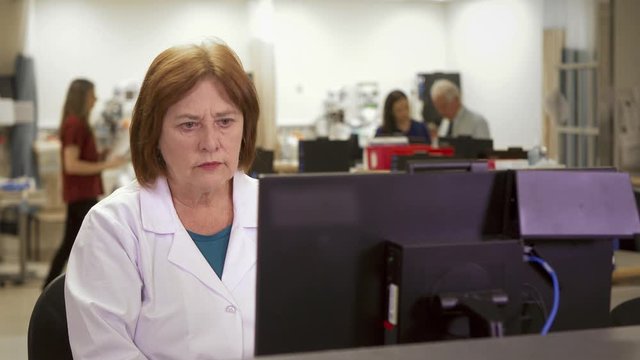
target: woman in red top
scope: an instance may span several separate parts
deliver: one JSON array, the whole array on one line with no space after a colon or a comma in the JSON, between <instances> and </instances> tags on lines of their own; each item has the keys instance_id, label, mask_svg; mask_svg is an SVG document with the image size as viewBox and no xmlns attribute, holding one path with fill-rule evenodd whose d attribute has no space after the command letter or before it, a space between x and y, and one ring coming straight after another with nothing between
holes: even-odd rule
<instances>
[{"instance_id":1,"label":"woman in red top","mask_svg":"<svg viewBox=\"0 0 640 360\"><path fill-rule=\"evenodd\" d=\"M63 198L67 205L67 216L63 241L54 258L44 286L57 277L62 271L68 259L73 244L83 220L90 208L97 203L97 197L103 193L101 177L101 171L110 168L120 166L127 160L123 157L118 158L108 161L101 161L96 146L94 137L88 121L90 112L94 105L96 100L93 83L84 79L75 79L71 84L68 90L64 106L60 130L63 176Z\"/></svg>"}]
</instances>

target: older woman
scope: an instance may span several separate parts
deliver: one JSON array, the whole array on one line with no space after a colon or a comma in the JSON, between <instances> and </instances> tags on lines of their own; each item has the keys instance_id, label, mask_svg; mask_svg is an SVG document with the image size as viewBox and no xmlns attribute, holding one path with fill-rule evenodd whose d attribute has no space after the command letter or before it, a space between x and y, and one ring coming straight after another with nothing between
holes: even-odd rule
<instances>
[{"instance_id":1,"label":"older woman","mask_svg":"<svg viewBox=\"0 0 640 360\"><path fill-rule=\"evenodd\" d=\"M256 259L257 183L239 170L249 168L253 160L259 108L255 90L236 55L225 44L214 44L170 48L158 55L149 68L136 103L131 126L131 153L137 181L118 190L95 206L88 214L76 240L68 266L65 294L71 349L76 359L229 359L253 356L254 339Z\"/></svg>"}]
</instances>

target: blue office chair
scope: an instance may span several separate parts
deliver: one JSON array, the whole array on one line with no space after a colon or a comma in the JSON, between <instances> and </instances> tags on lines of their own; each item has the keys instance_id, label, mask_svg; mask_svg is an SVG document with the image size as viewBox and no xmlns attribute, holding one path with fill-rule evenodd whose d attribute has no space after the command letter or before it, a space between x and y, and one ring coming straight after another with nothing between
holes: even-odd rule
<instances>
[{"instance_id":1,"label":"blue office chair","mask_svg":"<svg viewBox=\"0 0 640 360\"><path fill-rule=\"evenodd\" d=\"M69 341L65 306L64 291L65 275L63 274L52 281L43 291L39 297L35 305L30 319L28 331L28 360L53 359L65 360L68 359L73 359Z\"/></svg>"}]
</instances>

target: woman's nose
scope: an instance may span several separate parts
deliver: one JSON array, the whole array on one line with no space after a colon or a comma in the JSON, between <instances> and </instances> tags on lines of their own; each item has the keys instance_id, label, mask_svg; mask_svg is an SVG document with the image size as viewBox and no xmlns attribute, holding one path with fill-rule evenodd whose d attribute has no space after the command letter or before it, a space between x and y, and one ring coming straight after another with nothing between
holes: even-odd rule
<instances>
[{"instance_id":1,"label":"woman's nose","mask_svg":"<svg viewBox=\"0 0 640 360\"><path fill-rule=\"evenodd\" d=\"M210 126L203 126L201 134L199 148L203 151L215 151L219 149L220 145L220 139L221 135L219 131L214 126L208 127Z\"/></svg>"}]
</instances>

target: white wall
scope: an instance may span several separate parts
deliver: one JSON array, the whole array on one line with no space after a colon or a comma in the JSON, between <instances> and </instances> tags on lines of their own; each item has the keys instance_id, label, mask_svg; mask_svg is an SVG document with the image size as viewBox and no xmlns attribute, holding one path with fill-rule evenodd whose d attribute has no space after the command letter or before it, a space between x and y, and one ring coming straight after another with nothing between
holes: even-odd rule
<instances>
[{"instance_id":1,"label":"white wall","mask_svg":"<svg viewBox=\"0 0 640 360\"><path fill-rule=\"evenodd\" d=\"M544 7L543 24L544 28L560 28L565 29L565 44L566 48L595 51L596 21L595 11L598 0L544 0Z\"/></svg>"},{"instance_id":2,"label":"white wall","mask_svg":"<svg viewBox=\"0 0 640 360\"><path fill-rule=\"evenodd\" d=\"M398 87L408 93L413 87L417 73L439 70L445 67L445 27L444 6L439 3L420 1L394 1L372 0L367 1L345 0L277 0L275 4L274 39L275 44L277 125L309 124L322 113L322 103L328 91L366 81L377 81L380 85L381 102L390 90Z\"/></svg>"},{"instance_id":3,"label":"white wall","mask_svg":"<svg viewBox=\"0 0 640 360\"><path fill-rule=\"evenodd\" d=\"M59 125L62 106L67 87L73 78L83 76L93 80L96 84L99 102L93 112L94 117L99 116L101 102L110 98L115 85L123 80L132 79L142 80L150 63L159 52L170 46L192 42L198 42L211 37L218 37L224 40L236 51L247 67L249 46L246 5L244 1L172 0L159 1L139 0L37 0L35 9L34 50L39 103L40 127L55 127Z\"/></svg>"},{"instance_id":4,"label":"white wall","mask_svg":"<svg viewBox=\"0 0 640 360\"><path fill-rule=\"evenodd\" d=\"M488 121L494 141L494 147L519 146L529 148L539 143L541 138L542 100L542 53L543 3L538 0L471 0L448 3L446 11L447 16L448 62L452 70L461 72L463 101L469 108L484 115Z\"/></svg>"},{"instance_id":5,"label":"white wall","mask_svg":"<svg viewBox=\"0 0 640 360\"><path fill-rule=\"evenodd\" d=\"M461 71L464 96L469 107L485 115L489 121L497 146L518 145L530 147L539 139L541 111L541 64L543 6L541 0L479 0L444 3L424 1L352 0L273 0L273 42L274 46L276 119L278 125L309 124L320 115L327 91L364 81L377 81L380 85L380 102L393 87L409 92L414 88L416 73L448 70ZM74 77L84 76L96 81L99 100L107 100L118 82L131 78L141 80L153 57L166 47L180 43L199 41L206 37L217 36L228 42L238 53L248 70L252 70L250 54L252 37L248 1L240 0L158 0L36 0L33 45L38 86L40 127L57 127L66 87ZM99 116L100 102L92 115Z\"/></svg>"}]
</instances>

